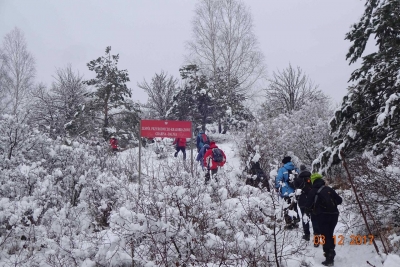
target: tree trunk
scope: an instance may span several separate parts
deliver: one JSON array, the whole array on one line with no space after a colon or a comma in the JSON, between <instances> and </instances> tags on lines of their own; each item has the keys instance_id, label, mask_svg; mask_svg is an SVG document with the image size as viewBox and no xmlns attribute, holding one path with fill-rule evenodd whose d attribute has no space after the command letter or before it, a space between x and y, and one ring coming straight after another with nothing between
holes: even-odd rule
<instances>
[{"instance_id":1,"label":"tree trunk","mask_svg":"<svg viewBox=\"0 0 400 267\"><path fill-rule=\"evenodd\" d=\"M110 95L110 92L108 92L105 99L104 104L104 118L103 133L103 137L106 141L108 138L108 132L106 131L106 127L107 129L109 123L108 120L108 103Z\"/></svg>"}]
</instances>

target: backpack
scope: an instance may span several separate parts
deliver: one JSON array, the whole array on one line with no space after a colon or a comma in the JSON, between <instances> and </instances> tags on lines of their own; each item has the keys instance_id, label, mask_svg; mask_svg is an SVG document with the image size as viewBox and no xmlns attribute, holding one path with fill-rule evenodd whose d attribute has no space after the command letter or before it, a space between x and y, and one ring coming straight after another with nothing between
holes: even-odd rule
<instances>
[{"instance_id":1,"label":"backpack","mask_svg":"<svg viewBox=\"0 0 400 267\"><path fill-rule=\"evenodd\" d=\"M299 189L304 190L302 189L308 189L310 190L312 186L310 176L305 176L303 177L299 175L293 179L294 181L294 186L295 189ZM309 190L305 191L307 192Z\"/></svg>"},{"instance_id":2,"label":"backpack","mask_svg":"<svg viewBox=\"0 0 400 267\"><path fill-rule=\"evenodd\" d=\"M323 211L324 212L337 212L337 205L335 201L332 197L329 191L329 187L325 186L321 186L317 192L317 193L314 200L314 210L316 209L316 205L318 198L319 196L320 198L320 205L319 205ZM326 188L326 190L322 190L325 188Z\"/></svg>"},{"instance_id":3,"label":"backpack","mask_svg":"<svg viewBox=\"0 0 400 267\"><path fill-rule=\"evenodd\" d=\"M205 133L199 133L199 135L198 135L200 140L199 144L200 150L204 145L205 144L210 144L210 141L208 137Z\"/></svg>"},{"instance_id":4,"label":"backpack","mask_svg":"<svg viewBox=\"0 0 400 267\"><path fill-rule=\"evenodd\" d=\"M295 180L298 179L298 173L294 170L288 170L288 178L287 182L290 187L295 188L296 188L295 185ZM295 171L294 172L294 173L291 172Z\"/></svg>"},{"instance_id":5,"label":"backpack","mask_svg":"<svg viewBox=\"0 0 400 267\"><path fill-rule=\"evenodd\" d=\"M213 148L212 151L212 160L217 163L219 163L223 162L224 158L222 152L219 148Z\"/></svg>"}]
</instances>

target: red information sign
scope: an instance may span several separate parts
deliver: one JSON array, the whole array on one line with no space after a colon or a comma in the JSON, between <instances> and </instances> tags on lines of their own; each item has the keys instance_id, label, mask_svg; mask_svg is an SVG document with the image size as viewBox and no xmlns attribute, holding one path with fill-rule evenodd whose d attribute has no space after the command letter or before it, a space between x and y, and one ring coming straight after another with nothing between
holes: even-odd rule
<instances>
[{"instance_id":1,"label":"red information sign","mask_svg":"<svg viewBox=\"0 0 400 267\"><path fill-rule=\"evenodd\" d=\"M141 124L140 135L142 137L158 137L181 138L192 138L192 123L189 121L182 121L160 120L141 120Z\"/></svg>"}]
</instances>

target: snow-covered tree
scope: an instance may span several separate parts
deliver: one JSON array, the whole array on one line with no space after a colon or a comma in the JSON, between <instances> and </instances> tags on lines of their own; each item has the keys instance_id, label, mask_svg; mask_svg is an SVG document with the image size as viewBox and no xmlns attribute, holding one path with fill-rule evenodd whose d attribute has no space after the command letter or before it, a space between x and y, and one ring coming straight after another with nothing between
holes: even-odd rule
<instances>
[{"instance_id":1,"label":"snow-covered tree","mask_svg":"<svg viewBox=\"0 0 400 267\"><path fill-rule=\"evenodd\" d=\"M256 157L267 173L272 169L278 167L284 155L288 155L292 156L293 162L297 165L302 163L311 166L313 161L332 142L329 132L329 125L328 123L332 113L328 99L324 99L319 105L305 105L299 110L295 111L290 114L281 114L275 118L271 118L267 116L258 115L253 123L249 123L245 135L244 139L239 142L241 161L245 168Z\"/></svg>"},{"instance_id":2,"label":"snow-covered tree","mask_svg":"<svg viewBox=\"0 0 400 267\"><path fill-rule=\"evenodd\" d=\"M294 68L289 63L289 67L281 71L273 72L272 78L269 79L269 84L266 90L266 96L267 100L264 104L264 107L268 116L276 116L280 114L290 113L299 109L304 105L321 105L323 100L327 98L318 88L314 83L303 71L300 67Z\"/></svg>"},{"instance_id":3,"label":"snow-covered tree","mask_svg":"<svg viewBox=\"0 0 400 267\"><path fill-rule=\"evenodd\" d=\"M188 65L181 68L180 71L181 76L184 83L183 88L181 88L173 98L174 102L172 107L169 112L169 116L178 120L189 120L194 123L194 127L198 127L204 130L206 123L211 123L216 107L216 101L214 88L209 87L209 81L206 76L199 74L199 68L195 65Z\"/></svg>"},{"instance_id":4,"label":"snow-covered tree","mask_svg":"<svg viewBox=\"0 0 400 267\"><path fill-rule=\"evenodd\" d=\"M6 106L9 113L16 114L22 108L26 101L30 91L32 89L36 70L35 69L35 62L33 57L27 49L27 45L23 34L20 29L15 28L4 37L1 57L0 76L2 76L1 80L1 91L5 90L7 99L2 99L2 104Z\"/></svg>"},{"instance_id":5,"label":"snow-covered tree","mask_svg":"<svg viewBox=\"0 0 400 267\"><path fill-rule=\"evenodd\" d=\"M243 129L247 123L253 120L254 118L251 112L244 104L247 99L245 95L238 87L240 87L239 83L237 79L230 78L231 80L229 84L229 76L226 70L221 68L217 70L215 75L209 78L209 87L213 89L216 105L217 107L214 112L213 120L218 123L218 133L224 133L231 128L238 129Z\"/></svg>"},{"instance_id":6,"label":"snow-covered tree","mask_svg":"<svg viewBox=\"0 0 400 267\"><path fill-rule=\"evenodd\" d=\"M177 86L178 80L173 77L174 76L167 77L168 75L162 71L161 71L160 75L156 73L149 85L145 79L142 83L138 83L138 87L142 89L147 92L148 96L148 100L144 107L148 109L150 113L150 117L154 119L159 119L163 120L167 119L167 114L168 110L172 107L173 101L173 97L177 90Z\"/></svg>"},{"instance_id":7,"label":"snow-covered tree","mask_svg":"<svg viewBox=\"0 0 400 267\"><path fill-rule=\"evenodd\" d=\"M125 83L129 81L128 70L119 70L117 66L120 55L110 55L111 48L110 46L105 49L106 55L91 61L87 64L88 68L96 73L96 78L84 81L84 84L95 86L95 91L87 94L90 99L85 109L98 124L92 129L88 130L101 130L103 138L108 139L111 133L117 132L121 130L120 136L122 136L138 126L139 122L139 107L131 99L131 91ZM126 119L129 124L129 129L118 128L117 121ZM126 123L122 123L122 126L126 125Z\"/></svg>"},{"instance_id":8,"label":"snow-covered tree","mask_svg":"<svg viewBox=\"0 0 400 267\"><path fill-rule=\"evenodd\" d=\"M71 65L59 70L58 68L54 77L55 79L49 92L43 84L39 84L32 92L32 99L30 107L31 112L30 117L31 121L39 125L42 129L46 129L52 138L59 136L65 137L68 134L72 136L78 135L86 129L82 125L88 124L88 119L83 116L78 116L79 112L81 112L86 100L85 95L87 92L87 88L82 82L82 76L77 72L73 72Z\"/></svg>"},{"instance_id":9,"label":"snow-covered tree","mask_svg":"<svg viewBox=\"0 0 400 267\"><path fill-rule=\"evenodd\" d=\"M359 22L353 25L351 31L345 36L352 44L347 55L351 64L362 57L361 67L353 72L350 78L355 84L348 89L348 93L343 99L341 107L336 110L334 117L330 123L335 144L322 153L314 166L325 169L333 164L340 163L341 151L348 157L360 155L365 151L372 151L376 154L381 154L385 155L392 143L398 143L400 135L400 81L399 77L400 63L400 19L398 15L400 11L400 2L396 0L367 0L365 11ZM366 45L369 39L375 40L378 51L363 56Z\"/></svg>"},{"instance_id":10,"label":"snow-covered tree","mask_svg":"<svg viewBox=\"0 0 400 267\"><path fill-rule=\"evenodd\" d=\"M245 3L238 0L201 0L197 4L193 21L193 40L187 43L190 53L188 60L190 64L196 64L200 67L202 72L208 77L215 76L221 67L227 72L229 89L236 92L247 93L249 88L264 75L265 69L263 60L264 58L258 46L258 43L253 31L253 22L251 14ZM238 87L231 87L231 82L236 79L239 85Z\"/></svg>"}]
</instances>

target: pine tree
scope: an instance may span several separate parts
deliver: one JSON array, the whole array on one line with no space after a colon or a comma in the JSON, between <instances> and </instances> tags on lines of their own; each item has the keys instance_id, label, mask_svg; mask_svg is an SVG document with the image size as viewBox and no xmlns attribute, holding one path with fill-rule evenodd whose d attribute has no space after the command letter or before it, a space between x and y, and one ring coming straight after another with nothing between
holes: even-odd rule
<instances>
[{"instance_id":1,"label":"pine tree","mask_svg":"<svg viewBox=\"0 0 400 267\"><path fill-rule=\"evenodd\" d=\"M250 121L254 120L254 117L248 108L243 105L246 100L245 94L239 89L240 85L238 80L229 76L228 72L221 68L219 68L215 75L209 79L211 81L209 86L213 89L215 96L215 104L218 108L214 111L214 121L218 122L219 129L219 133L224 133L233 126L236 128L242 128Z\"/></svg>"},{"instance_id":2,"label":"pine tree","mask_svg":"<svg viewBox=\"0 0 400 267\"><path fill-rule=\"evenodd\" d=\"M321 154L315 167L325 169L331 165L340 162L340 151L344 152L347 158L359 155L365 151L371 151L375 154L383 154L384 159L392 143L398 143L400 135L400 82L399 78L400 62L400 0L366 0L365 11L359 22L353 25L351 31L346 35L346 39L352 42L347 57L351 64L362 58L362 66L353 72L350 78L355 84L349 88L349 92L343 99L341 107L335 112L335 116L330 123L334 140L334 145ZM370 36L374 35L378 51L362 57Z\"/></svg>"},{"instance_id":3,"label":"pine tree","mask_svg":"<svg viewBox=\"0 0 400 267\"><path fill-rule=\"evenodd\" d=\"M193 122L196 127L201 127L204 131L206 123L212 122L212 117L214 113L216 105L215 97L215 93L209 85L209 81L206 76L199 74L199 68L195 65L188 65L180 68L180 75L185 84L174 97L173 102L174 103L169 113L172 118L179 120L189 120Z\"/></svg>"},{"instance_id":4,"label":"pine tree","mask_svg":"<svg viewBox=\"0 0 400 267\"><path fill-rule=\"evenodd\" d=\"M127 87L126 83L130 81L127 70L119 70L117 66L119 58L119 55L110 55L111 48L109 45L105 51L106 55L95 60L90 61L87 65L90 70L96 72L96 78L84 81L85 84L90 85L94 85L96 89L94 92L87 94L90 98L88 110L92 117L97 118L96 114L99 113L102 115L101 126L96 128L101 128L103 137L107 140L111 133L122 129L121 128L113 129L111 127L117 127L120 122L128 119L130 129L122 128L124 133L132 130L132 127L138 126L139 120L138 113L140 112L138 106L131 101L131 90Z\"/></svg>"}]
</instances>

